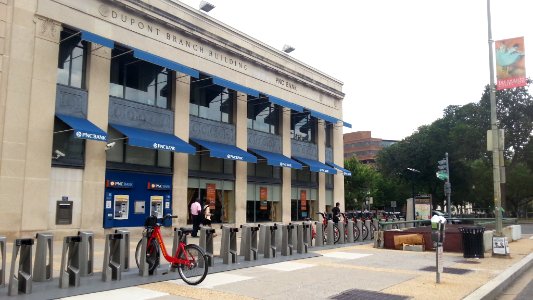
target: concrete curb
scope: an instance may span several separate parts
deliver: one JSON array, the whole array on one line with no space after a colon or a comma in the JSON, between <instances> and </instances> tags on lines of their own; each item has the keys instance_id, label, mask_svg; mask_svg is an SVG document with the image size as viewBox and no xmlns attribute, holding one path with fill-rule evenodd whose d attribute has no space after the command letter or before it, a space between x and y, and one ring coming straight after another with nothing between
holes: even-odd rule
<instances>
[{"instance_id":1,"label":"concrete curb","mask_svg":"<svg viewBox=\"0 0 533 300\"><path fill-rule=\"evenodd\" d=\"M527 270L533 265L533 253L530 254L488 282L463 299L466 300L479 300L477 299L489 300L496 299L501 293L507 287L514 282L514 280Z\"/></svg>"}]
</instances>

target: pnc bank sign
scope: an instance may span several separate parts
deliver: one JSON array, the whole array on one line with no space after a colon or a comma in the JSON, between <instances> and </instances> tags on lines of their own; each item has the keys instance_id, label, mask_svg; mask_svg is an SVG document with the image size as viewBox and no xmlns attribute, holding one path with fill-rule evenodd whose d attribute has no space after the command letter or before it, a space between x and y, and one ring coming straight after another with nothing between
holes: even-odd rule
<instances>
[{"instance_id":1,"label":"pnc bank sign","mask_svg":"<svg viewBox=\"0 0 533 300\"><path fill-rule=\"evenodd\" d=\"M81 131L76 131L75 134L76 137L82 139L88 139L100 141L106 141L108 136L99 134L85 132Z\"/></svg>"}]
</instances>

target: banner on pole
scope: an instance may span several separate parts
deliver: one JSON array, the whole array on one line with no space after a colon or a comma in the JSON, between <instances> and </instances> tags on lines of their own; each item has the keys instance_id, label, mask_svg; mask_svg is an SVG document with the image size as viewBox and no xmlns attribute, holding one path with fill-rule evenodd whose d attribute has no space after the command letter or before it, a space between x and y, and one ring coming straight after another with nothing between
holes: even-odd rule
<instances>
[{"instance_id":1,"label":"banner on pole","mask_svg":"<svg viewBox=\"0 0 533 300\"><path fill-rule=\"evenodd\" d=\"M501 90L511 88L525 86L526 84L525 57L524 37L518 37L509 39L501 40L495 42L496 62L497 84L497 90Z\"/></svg>"}]
</instances>

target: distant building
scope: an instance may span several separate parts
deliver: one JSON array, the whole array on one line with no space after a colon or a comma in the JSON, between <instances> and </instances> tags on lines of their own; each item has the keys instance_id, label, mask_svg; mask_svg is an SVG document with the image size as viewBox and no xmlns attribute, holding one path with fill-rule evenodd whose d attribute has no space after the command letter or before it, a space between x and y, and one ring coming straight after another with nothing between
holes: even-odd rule
<instances>
[{"instance_id":1,"label":"distant building","mask_svg":"<svg viewBox=\"0 0 533 300\"><path fill-rule=\"evenodd\" d=\"M375 163L375 159L377 155L382 149L387 147L399 141L394 140L386 140L379 138L373 138L371 135L371 131L359 131L357 132L347 133L343 135L344 145L344 159L348 159L355 156L360 162L365 163Z\"/></svg>"}]
</instances>

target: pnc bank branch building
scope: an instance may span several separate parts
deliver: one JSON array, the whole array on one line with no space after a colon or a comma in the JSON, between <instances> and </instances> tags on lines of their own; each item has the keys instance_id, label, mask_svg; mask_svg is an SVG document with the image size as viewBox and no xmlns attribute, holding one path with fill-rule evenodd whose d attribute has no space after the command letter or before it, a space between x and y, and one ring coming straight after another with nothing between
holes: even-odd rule
<instances>
[{"instance_id":1,"label":"pnc bank branch building","mask_svg":"<svg viewBox=\"0 0 533 300\"><path fill-rule=\"evenodd\" d=\"M342 126L351 126L342 121L342 82L323 73L178 1L164 0L28 0L24 1L0 0L0 226L2 235L17 236L43 230L67 234L81 229L104 233L106 229L142 226L147 216L179 215L174 225L189 223L188 207L195 198L212 208L212 222L234 224L266 222L286 222L317 217L316 212L328 209L336 202L344 202L344 175L351 175L343 167L343 143Z\"/></svg>"}]
</instances>

